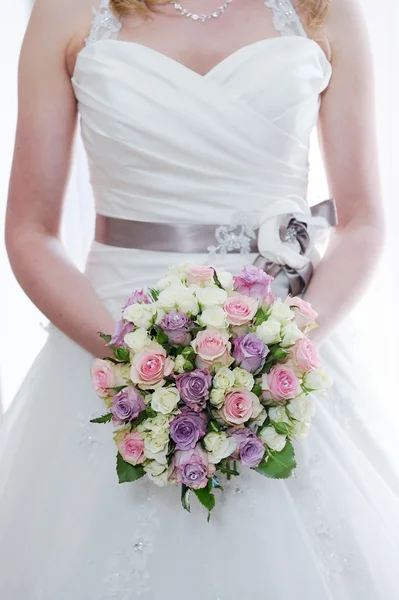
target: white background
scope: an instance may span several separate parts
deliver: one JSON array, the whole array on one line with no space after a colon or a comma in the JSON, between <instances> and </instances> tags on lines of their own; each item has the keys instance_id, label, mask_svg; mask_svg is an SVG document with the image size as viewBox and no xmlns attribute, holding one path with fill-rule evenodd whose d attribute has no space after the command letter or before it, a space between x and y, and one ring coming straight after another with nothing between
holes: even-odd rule
<instances>
[{"instance_id":1,"label":"white background","mask_svg":"<svg viewBox=\"0 0 399 600\"><path fill-rule=\"evenodd\" d=\"M369 292L355 312L354 318L360 324L359 333L365 353L365 369L371 368L384 374L379 380L379 402L384 399L386 407L399 416L398 399L393 392L399 354L398 345L399 326L397 316L399 285L393 280L394 274L399 280L399 210L397 185L399 164L398 136L399 132L399 85L397 76L399 56L399 0L363 0L374 49L377 82L378 128L380 139L380 157L384 190L384 197L389 233L385 256ZM18 285L11 273L1 236L0 245L0 396L4 410L8 406L46 337L45 328L46 320L30 302ZM29 0L8 1L0 0L3 23L0 47L0 228L3 228L8 182L17 114L16 89L18 55L30 8ZM90 217L86 209L87 184L82 184L82 170L78 168L72 173L65 224L69 251L79 261L86 241L71 235L74 224ZM311 173L310 202L326 197L324 178L316 144L311 153Z\"/></svg>"}]
</instances>

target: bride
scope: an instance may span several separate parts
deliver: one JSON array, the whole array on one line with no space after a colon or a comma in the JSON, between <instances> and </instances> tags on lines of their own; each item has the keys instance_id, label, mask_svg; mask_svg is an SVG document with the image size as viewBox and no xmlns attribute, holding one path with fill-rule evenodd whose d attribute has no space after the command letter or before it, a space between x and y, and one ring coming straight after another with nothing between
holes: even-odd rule
<instances>
[{"instance_id":1,"label":"bride","mask_svg":"<svg viewBox=\"0 0 399 600\"><path fill-rule=\"evenodd\" d=\"M337 326L360 293L382 245L383 232L377 164L369 45L358 0L225 0L183 0L183 4L158 0L101 0L92 15L93 0L37 0L21 53L19 115L7 221L7 245L12 266L23 288L52 323L49 337L5 419L0 442L0 556L2 597L7 600L261 600L398 600L396 567L399 563L399 485L384 456L368 433L360 380L351 363L348 334ZM114 449L109 429L88 423L103 407L91 388L89 370L93 357L103 357L107 351L96 332L112 332L122 305L133 289L154 285L170 265L185 261L218 263L235 272L259 256L276 275L276 293L300 293L318 309L320 327L315 337L335 383L328 399L321 401L308 439L297 446L299 468L293 478L284 482L264 479L252 472L230 482L208 525L199 503L189 515L179 507L176 488L160 490L147 479L132 485L117 485ZM78 113L88 158L97 211L96 234L83 275L69 261L59 237L63 197ZM322 262L312 269L313 245L321 223L335 225L332 201L310 211L307 206L309 136L317 122L330 189L337 206L339 222ZM257 250L246 256L233 234L255 219L260 226ZM236 240L235 252L222 253L227 242ZM300 245L298 222L307 242ZM208 245L218 247L209 258Z\"/></svg>"}]
</instances>

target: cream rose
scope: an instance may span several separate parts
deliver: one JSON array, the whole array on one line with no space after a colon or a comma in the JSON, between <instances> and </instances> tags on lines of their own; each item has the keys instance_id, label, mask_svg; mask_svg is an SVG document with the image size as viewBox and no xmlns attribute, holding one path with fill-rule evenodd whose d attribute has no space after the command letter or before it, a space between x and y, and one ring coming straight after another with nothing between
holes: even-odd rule
<instances>
[{"instance_id":1,"label":"cream rose","mask_svg":"<svg viewBox=\"0 0 399 600\"><path fill-rule=\"evenodd\" d=\"M268 319L256 328L256 335L266 344L272 344L280 342L281 338L281 324L279 320Z\"/></svg>"},{"instance_id":2,"label":"cream rose","mask_svg":"<svg viewBox=\"0 0 399 600\"><path fill-rule=\"evenodd\" d=\"M125 343L132 352L134 353L138 352L151 343L151 339L149 335L147 330L143 328L139 328L132 332L125 335L124 340Z\"/></svg>"},{"instance_id":3,"label":"cream rose","mask_svg":"<svg viewBox=\"0 0 399 600\"><path fill-rule=\"evenodd\" d=\"M175 373L182 374L185 372L184 366L187 362L183 355L178 355L175 360L174 369Z\"/></svg>"},{"instance_id":4,"label":"cream rose","mask_svg":"<svg viewBox=\"0 0 399 600\"><path fill-rule=\"evenodd\" d=\"M233 289L234 280L233 279L233 275L229 272L222 269L217 269L217 276L220 282L224 289L229 291Z\"/></svg>"},{"instance_id":5,"label":"cream rose","mask_svg":"<svg viewBox=\"0 0 399 600\"><path fill-rule=\"evenodd\" d=\"M304 421L306 422L296 421L294 424L292 432L292 436L296 439L298 440L302 440L307 438L310 430L310 422Z\"/></svg>"},{"instance_id":6,"label":"cream rose","mask_svg":"<svg viewBox=\"0 0 399 600\"><path fill-rule=\"evenodd\" d=\"M143 467L147 475L152 482L159 487L165 487L169 483L168 476L168 469L166 465L162 465L155 461L151 461Z\"/></svg>"},{"instance_id":7,"label":"cream rose","mask_svg":"<svg viewBox=\"0 0 399 600\"><path fill-rule=\"evenodd\" d=\"M224 432L212 432L207 434L204 439L205 447L209 453L209 459L211 463L216 465L222 460L232 455L237 448L237 444L235 440Z\"/></svg>"},{"instance_id":8,"label":"cream rose","mask_svg":"<svg viewBox=\"0 0 399 600\"><path fill-rule=\"evenodd\" d=\"M271 421L277 423L281 422L289 424L290 420L287 414L286 409L284 406L278 406L274 407L271 407L268 409L268 413Z\"/></svg>"},{"instance_id":9,"label":"cream rose","mask_svg":"<svg viewBox=\"0 0 399 600\"><path fill-rule=\"evenodd\" d=\"M314 400L311 395L302 394L302 395L290 401L287 405L287 409L292 417L297 420L302 422L311 420L315 413L315 404Z\"/></svg>"},{"instance_id":10,"label":"cream rose","mask_svg":"<svg viewBox=\"0 0 399 600\"><path fill-rule=\"evenodd\" d=\"M161 292L158 299L158 303L159 307L167 312L169 312L176 309L182 311L188 315L197 316L199 309L198 303L195 297L193 290L183 285L172 285Z\"/></svg>"},{"instance_id":11,"label":"cream rose","mask_svg":"<svg viewBox=\"0 0 399 600\"><path fill-rule=\"evenodd\" d=\"M241 367L237 367L233 370L235 385L235 387L243 387L251 391L254 385L255 381L253 375L244 369L240 368Z\"/></svg>"},{"instance_id":12,"label":"cream rose","mask_svg":"<svg viewBox=\"0 0 399 600\"><path fill-rule=\"evenodd\" d=\"M140 303L136 303L129 306L123 311L123 317L128 321L132 322L137 327L141 328L148 329L154 324L157 311L157 307L155 303L145 304Z\"/></svg>"},{"instance_id":13,"label":"cream rose","mask_svg":"<svg viewBox=\"0 0 399 600\"><path fill-rule=\"evenodd\" d=\"M303 383L305 387L309 390L314 392L319 395L326 395L327 390L331 387L332 383L332 379L324 368L319 368L307 373L303 377Z\"/></svg>"},{"instance_id":14,"label":"cream rose","mask_svg":"<svg viewBox=\"0 0 399 600\"><path fill-rule=\"evenodd\" d=\"M210 394L210 403L218 409L222 407L225 401L226 390L222 389L213 389Z\"/></svg>"},{"instance_id":15,"label":"cream rose","mask_svg":"<svg viewBox=\"0 0 399 600\"><path fill-rule=\"evenodd\" d=\"M287 323L283 323L281 329L281 341L280 343L281 347L286 348L294 345L298 339L305 337L302 332L294 322L289 322Z\"/></svg>"},{"instance_id":16,"label":"cream rose","mask_svg":"<svg viewBox=\"0 0 399 600\"><path fill-rule=\"evenodd\" d=\"M195 290L195 295L198 301L203 308L210 308L216 306L222 306L225 302L227 298L227 292L223 289L216 286L209 286L204 288L196 287Z\"/></svg>"},{"instance_id":17,"label":"cream rose","mask_svg":"<svg viewBox=\"0 0 399 600\"><path fill-rule=\"evenodd\" d=\"M204 326L212 327L218 329L226 329L228 326L227 318L226 314L223 309L219 306L213 306L215 307L205 309L199 318L200 324Z\"/></svg>"},{"instance_id":18,"label":"cream rose","mask_svg":"<svg viewBox=\"0 0 399 600\"><path fill-rule=\"evenodd\" d=\"M235 383L235 377L234 373L230 369L226 367L221 367L218 371L214 377L213 384L214 388L218 389L227 390L233 387Z\"/></svg>"},{"instance_id":19,"label":"cream rose","mask_svg":"<svg viewBox=\"0 0 399 600\"><path fill-rule=\"evenodd\" d=\"M275 451L279 452L283 450L286 444L286 435L278 434L273 427L268 426L264 428L259 432L258 437L270 448Z\"/></svg>"},{"instance_id":20,"label":"cream rose","mask_svg":"<svg viewBox=\"0 0 399 600\"><path fill-rule=\"evenodd\" d=\"M271 307L269 318L276 321L289 321L295 318L295 314L286 303L285 303L279 298L277 298Z\"/></svg>"},{"instance_id":21,"label":"cream rose","mask_svg":"<svg viewBox=\"0 0 399 600\"><path fill-rule=\"evenodd\" d=\"M157 412L164 414L168 414L172 413L175 409L180 399L180 395L176 387L172 386L166 388L162 387L155 390L152 395L151 403L151 407Z\"/></svg>"}]
</instances>

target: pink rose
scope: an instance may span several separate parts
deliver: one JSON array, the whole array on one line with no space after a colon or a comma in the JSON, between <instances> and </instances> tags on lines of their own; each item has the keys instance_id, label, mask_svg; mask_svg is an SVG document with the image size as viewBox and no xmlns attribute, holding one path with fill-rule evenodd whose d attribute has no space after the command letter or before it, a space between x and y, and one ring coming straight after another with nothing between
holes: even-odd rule
<instances>
[{"instance_id":1,"label":"pink rose","mask_svg":"<svg viewBox=\"0 0 399 600\"><path fill-rule=\"evenodd\" d=\"M294 371L291 367L284 365L277 365L272 368L268 374L264 374L262 378L262 389L265 393L265 397L269 399L280 400L286 400L291 399L298 395L301 390L300 383Z\"/></svg>"},{"instance_id":2,"label":"pink rose","mask_svg":"<svg viewBox=\"0 0 399 600\"><path fill-rule=\"evenodd\" d=\"M209 328L203 331L200 331L195 339L192 343L192 346L197 354L196 364L200 368L205 368L214 363L220 363L225 365L229 365L234 361L230 355L231 344L229 341L229 336L227 332L211 328Z\"/></svg>"},{"instance_id":3,"label":"pink rose","mask_svg":"<svg viewBox=\"0 0 399 600\"><path fill-rule=\"evenodd\" d=\"M208 454L197 444L194 449L182 451L176 451L174 455L169 475L170 479L177 484L182 483L188 487L194 489L200 489L206 487L208 480L215 472L215 466L209 462Z\"/></svg>"},{"instance_id":4,"label":"pink rose","mask_svg":"<svg viewBox=\"0 0 399 600\"><path fill-rule=\"evenodd\" d=\"M225 403L219 413L222 418L229 424L234 425L240 425L245 423L250 419L256 419L260 414L262 410L262 406L258 398L255 394L244 388L235 390L226 395Z\"/></svg>"},{"instance_id":5,"label":"pink rose","mask_svg":"<svg viewBox=\"0 0 399 600\"><path fill-rule=\"evenodd\" d=\"M201 285L201 283L205 283L213 281L214 276L214 269L211 267L203 265L197 265L193 264L188 267L187 276L187 282L190 284L194 284Z\"/></svg>"},{"instance_id":6,"label":"pink rose","mask_svg":"<svg viewBox=\"0 0 399 600\"><path fill-rule=\"evenodd\" d=\"M143 389L147 389L152 388L161 382L165 376L169 376L173 369L173 361L167 357L165 349L160 345L156 343L152 343L136 354L133 359L130 374L132 382L136 384Z\"/></svg>"},{"instance_id":7,"label":"pink rose","mask_svg":"<svg viewBox=\"0 0 399 600\"><path fill-rule=\"evenodd\" d=\"M232 325L240 326L249 323L255 315L257 311L259 303L257 299L251 297L238 294L228 298L224 305L224 309L227 315L228 322Z\"/></svg>"},{"instance_id":8,"label":"pink rose","mask_svg":"<svg viewBox=\"0 0 399 600\"><path fill-rule=\"evenodd\" d=\"M310 303L305 301L298 297L287 297L286 302L289 306L295 313L295 321L298 327L303 331L308 331L316 327L317 327L315 320L316 321L318 314L312 307Z\"/></svg>"},{"instance_id":9,"label":"pink rose","mask_svg":"<svg viewBox=\"0 0 399 600\"><path fill-rule=\"evenodd\" d=\"M291 351L294 364L298 367L301 372L309 372L321 366L320 358L316 349L313 343L309 339L305 338L302 338L297 341L295 345Z\"/></svg>"},{"instance_id":10,"label":"pink rose","mask_svg":"<svg viewBox=\"0 0 399 600\"><path fill-rule=\"evenodd\" d=\"M144 451L144 441L139 432L131 432L130 427L117 431L114 437L117 446L120 454L125 461L133 465L136 465L144 462L145 458Z\"/></svg>"},{"instance_id":11,"label":"pink rose","mask_svg":"<svg viewBox=\"0 0 399 600\"><path fill-rule=\"evenodd\" d=\"M91 376L93 387L97 394L101 397L105 397L111 394L110 393L107 388L115 387L115 377L113 369L110 362L106 360L99 359L95 359L95 360L91 368Z\"/></svg>"}]
</instances>

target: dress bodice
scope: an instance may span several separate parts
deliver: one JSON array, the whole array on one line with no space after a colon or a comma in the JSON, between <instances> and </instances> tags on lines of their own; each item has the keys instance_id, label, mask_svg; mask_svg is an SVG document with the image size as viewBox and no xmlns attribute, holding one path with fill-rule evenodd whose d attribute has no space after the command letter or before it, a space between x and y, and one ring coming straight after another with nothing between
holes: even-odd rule
<instances>
[{"instance_id":1,"label":"dress bodice","mask_svg":"<svg viewBox=\"0 0 399 600\"><path fill-rule=\"evenodd\" d=\"M153 222L229 223L234 212L260 212L267 206L282 200L304 203L307 195L309 139L318 117L321 92L327 87L331 74L331 66L319 45L306 36L289 0L275 0L264 3L274 12L274 23L283 35L262 40L240 48L202 76L176 61L144 45L117 39L118 22L104 4L98 12L85 48L79 54L72 80L79 107L82 135L88 156L97 212L107 216Z\"/></svg>"}]
</instances>

